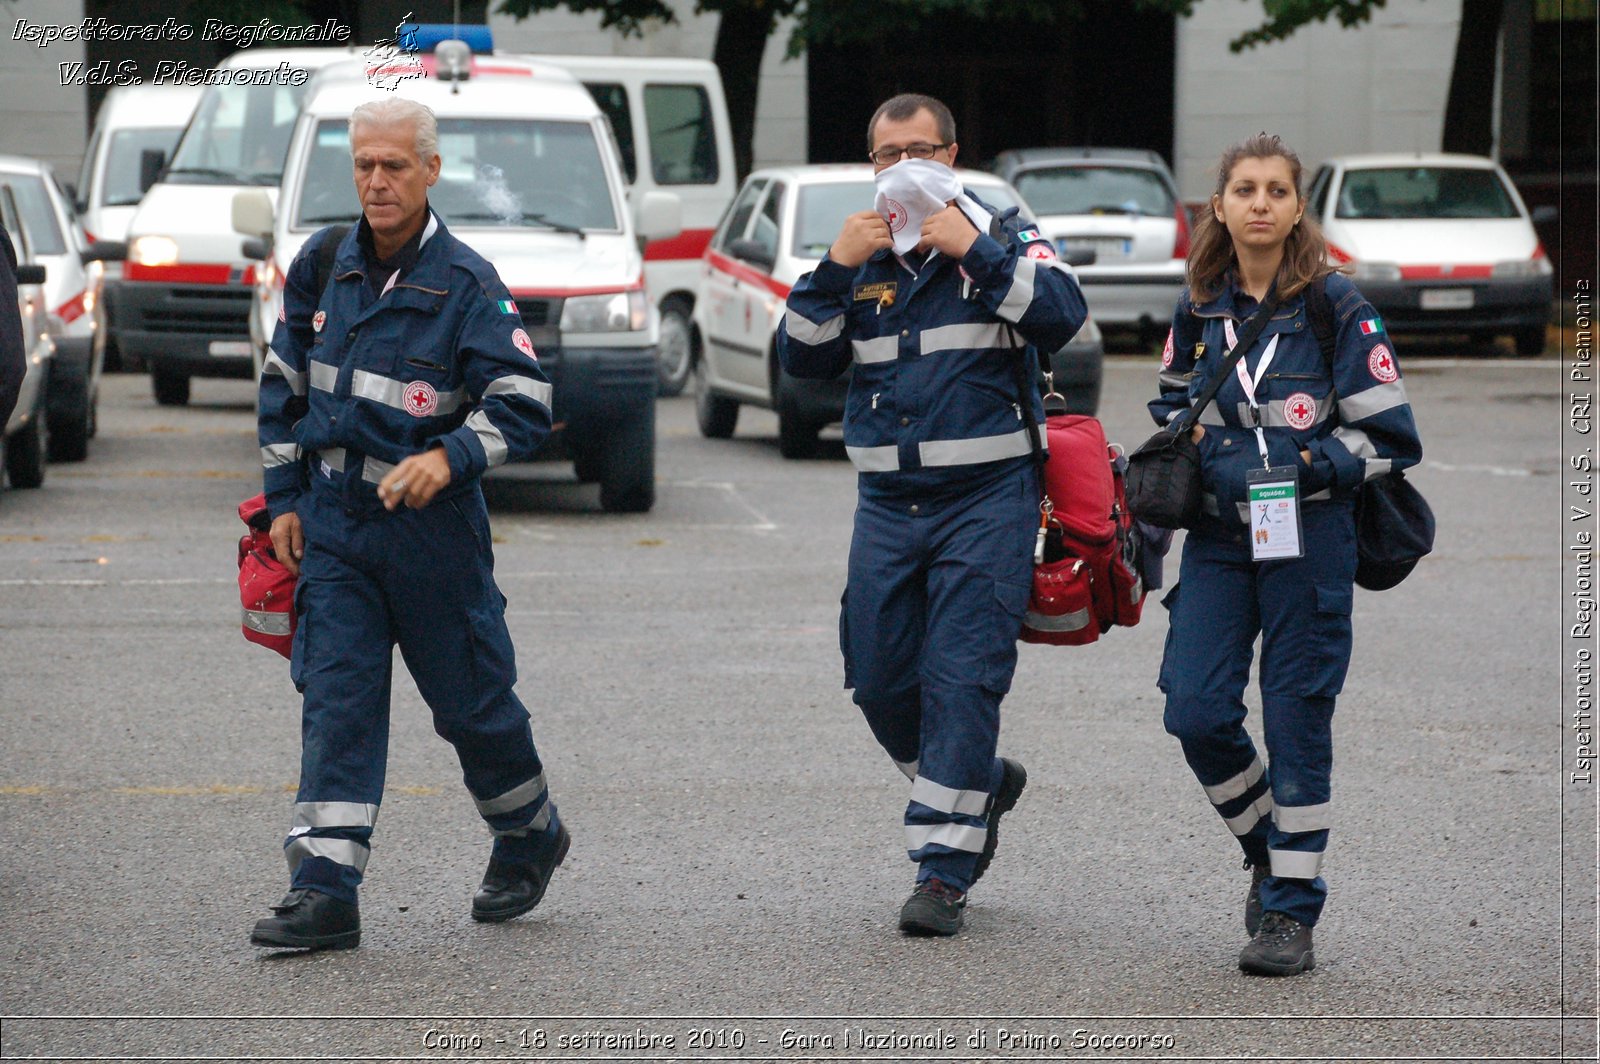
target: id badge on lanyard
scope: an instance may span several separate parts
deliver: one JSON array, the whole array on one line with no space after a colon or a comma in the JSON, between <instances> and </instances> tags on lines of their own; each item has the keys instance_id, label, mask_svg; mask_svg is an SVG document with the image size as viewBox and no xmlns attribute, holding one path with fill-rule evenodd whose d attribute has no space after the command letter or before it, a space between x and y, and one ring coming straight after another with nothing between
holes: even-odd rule
<instances>
[{"instance_id":1,"label":"id badge on lanyard","mask_svg":"<svg viewBox=\"0 0 1600 1064\"><path fill-rule=\"evenodd\" d=\"M1263 428L1260 423L1260 409L1255 392L1275 354L1278 338L1274 335L1263 352L1253 376L1246 370L1243 357L1235 365L1236 374L1253 414L1253 428L1262 462L1262 468L1247 470L1246 479L1250 542L1253 561L1299 558L1304 555L1298 491L1298 472L1295 466L1272 466ZM1230 347L1237 342L1231 320L1224 320Z\"/></svg>"}]
</instances>

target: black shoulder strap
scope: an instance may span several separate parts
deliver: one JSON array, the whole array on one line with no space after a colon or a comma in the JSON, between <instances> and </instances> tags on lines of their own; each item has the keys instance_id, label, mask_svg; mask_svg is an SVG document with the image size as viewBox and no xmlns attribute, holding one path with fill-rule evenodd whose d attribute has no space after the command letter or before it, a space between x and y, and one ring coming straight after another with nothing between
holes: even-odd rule
<instances>
[{"instance_id":1,"label":"black shoulder strap","mask_svg":"<svg viewBox=\"0 0 1600 1064\"><path fill-rule=\"evenodd\" d=\"M1325 276L1314 279L1304 290L1304 300L1310 324L1318 342L1323 358L1331 376L1337 352L1337 329L1333 307L1326 291Z\"/></svg>"},{"instance_id":2,"label":"black shoulder strap","mask_svg":"<svg viewBox=\"0 0 1600 1064\"><path fill-rule=\"evenodd\" d=\"M1015 332L1010 323L1004 323L1008 338L1018 354L1013 363L1019 398L1020 413L1029 436L1030 447L1033 460L1036 464L1044 464L1044 454L1037 421L1033 412L1033 398L1037 391L1036 385L1029 384L1027 347L1015 348ZM1009 240L998 212L992 212L987 234L1003 247Z\"/></svg>"},{"instance_id":3,"label":"black shoulder strap","mask_svg":"<svg viewBox=\"0 0 1600 1064\"><path fill-rule=\"evenodd\" d=\"M316 265L316 288L319 302L333 276L333 267L339 246L352 227L348 225L336 225L328 228L327 235L319 247Z\"/></svg>"}]
</instances>

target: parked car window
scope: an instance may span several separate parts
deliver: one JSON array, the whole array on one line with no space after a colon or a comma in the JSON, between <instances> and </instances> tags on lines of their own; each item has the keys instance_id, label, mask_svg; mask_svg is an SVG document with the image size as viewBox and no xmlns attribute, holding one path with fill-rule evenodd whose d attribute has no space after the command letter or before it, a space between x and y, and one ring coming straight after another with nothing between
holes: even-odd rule
<instances>
[{"instance_id":1,"label":"parked car window","mask_svg":"<svg viewBox=\"0 0 1600 1064\"><path fill-rule=\"evenodd\" d=\"M764 180L756 180L748 183L732 205L727 219L718 237L717 244L719 249L725 248L729 242L743 237L757 203L768 182Z\"/></svg>"},{"instance_id":2,"label":"parked car window","mask_svg":"<svg viewBox=\"0 0 1600 1064\"><path fill-rule=\"evenodd\" d=\"M1321 216L1325 209L1325 205L1322 201L1332 172L1331 167L1324 165L1318 169L1311 184L1307 199L1307 207L1314 219Z\"/></svg>"},{"instance_id":3,"label":"parked car window","mask_svg":"<svg viewBox=\"0 0 1600 1064\"><path fill-rule=\"evenodd\" d=\"M858 211L871 209L875 195L875 184L871 180L863 181L818 183L802 187L797 204L792 253L801 258L819 258L825 254L839 233L846 217Z\"/></svg>"},{"instance_id":4,"label":"parked car window","mask_svg":"<svg viewBox=\"0 0 1600 1064\"><path fill-rule=\"evenodd\" d=\"M1394 167L1396 168L1346 170L1339 196L1336 217L1347 219L1430 219L1453 218L1499 219L1520 217L1519 212L1497 174L1493 170L1452 167Z\"/></svg>"},{"instance_id":5,"label":"parked car window","mask_svg":"<svg viewBox=\"0 0 1600 1064\"><path fill-rule=\"evenodd\" d=\"M657 85L645 86L644 99L653 173L657 184L711 184L718 180L718 163L709 99L704 89L697 85Z\"/></svg>"},{"instance_id":6,"label":"parked car window","mask_svg":"<svg viewBox=\"0 0 1600 1064\"><path fill-rule=\"evenodd\" d=\"M182 129L163 128L119 130L112 135L103 178L104 192L101 201L103 206L121 206L136 205L141 201L143 194L139 187L142 151L149 149L159 150L170 159ZM82 187L79 192L87 197L89 189Z\"/></svg>"},{"instance_id":7,"label":"parked car window","mask_svg":"<svg viewBox=\"0 0 1600 1064\"><path fill-rule=\"evenodd\" d=\"M93 171L94 163L102 135L101 131L97 127L86 148L80 167L77 184L77 193L83 203L88 204L92 202Z\"/></svg>"},{"instance_id":8,"label":"parked car window","mask_svg":"<svg viewBox=\"0 0 1600 1064\"><path fill-rule=\"evenodd\" d=\"M779 233L785 186L780 182L773 182L769 193L763 202L754 224L751 239L761 245L771 258L776 259L779 245Z\"/></svg>"},{"instance_id":9,"label":"parked car window","mask_svg":"<svg viewBox=\"0 0 1600 1064\"><path fill-rule=\"evenodd\" d=\"M1073 166L1023 170L1015 176L1013 183L1024 199L1041 215L1124 213L1156 216L1172 216L1175 208L1173 196L1158 173L1148 169L1101 166Z\"/></svg>"},{"instance_id":10,"label":"parked car window","mask_svg":"<svg viewBox=\"0 0 1600 1064\"><path fill-rule=\"evenodd\" d=\"M171 163L172 176L181 182L232 184L242 182L275 186L281 179L292 129L306 90L305 85L271 84L214 86L206 91Z\"/></svg>"},{"instance_id":11,"label":"parked car window","mask_svg":"<svg viewBox=\"0 0 1600 1064\"><path fill-rule=\"evenodd\" d=\"M451 227L541 227L540 215L552 223L597 230L616 230L618 224L594 128L588 122L440 117L438 121L440 152L446 161L437 184L429 192L429 203ZM352 184L347 118L321 120L301 183L301 196L295 224L302 228L358 220L359 204Z\"/></svg>"},{"instance_id":12,"label":"parked car window","mask_svg":"<svg viewBox=\"0 0 1600 1064\"><path fill-rule=\"evenodd\" d=\"M630 185L636 180L637 171L634 136L626 87L616 83L585 82L586 87L610 122L622 159L625 174Z\"/></svg>"},{"instance_id":13,"label":"parked car window","mask_svg":"<svg viewBox=\"0 0 1600 1064\"><path fill-rule=\"evenodd\" d=\"M34 255L57 255L66 253L66 243L42 178L34 174L0 173L0 180L11 187Z\"/></svg>"}]
</instances>

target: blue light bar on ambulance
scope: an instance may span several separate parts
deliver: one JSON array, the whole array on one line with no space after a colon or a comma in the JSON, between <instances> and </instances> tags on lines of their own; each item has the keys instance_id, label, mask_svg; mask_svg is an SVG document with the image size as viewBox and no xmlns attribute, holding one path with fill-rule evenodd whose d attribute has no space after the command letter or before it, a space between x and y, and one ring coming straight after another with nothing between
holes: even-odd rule
<instances>
[{"instance_id":1,"label":"blue light bar on ambulance","mask_svg":"<svg viewBox=\"0 0 1600 1064\"><path fill-rule=\"evenodd\" d=\"M453 39L464 41L474 54L489 54L493 52L492 30L486 25L440 24L407 24L402 31L408 46L413 43L419 52L432 52L441 41Z\"/></svg>"}]
</instances>

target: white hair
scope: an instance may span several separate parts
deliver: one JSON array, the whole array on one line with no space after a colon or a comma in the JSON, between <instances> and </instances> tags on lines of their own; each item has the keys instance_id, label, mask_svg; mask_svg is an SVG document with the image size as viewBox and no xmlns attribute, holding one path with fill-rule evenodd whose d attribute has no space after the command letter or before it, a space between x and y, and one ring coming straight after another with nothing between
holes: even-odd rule
<instances>
[{"instance_id":1,"label":"white hair","mask_svg":"<svg viewBox=\"0 0 1600 1064\"><path fill-rule=\"evenodd\" d=\"M402 97L388 96L381 99L368 102L356 107L349 118L348 133L353 155L358 128L365 126L387 127L410 125L415 129L415 151L419 159L425 163L432 157L439 155L436 116L427 106Z\"/></svg>"}]
</instances>

